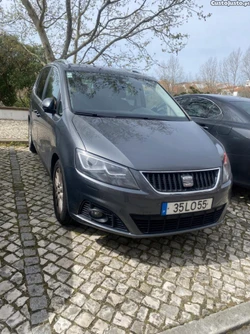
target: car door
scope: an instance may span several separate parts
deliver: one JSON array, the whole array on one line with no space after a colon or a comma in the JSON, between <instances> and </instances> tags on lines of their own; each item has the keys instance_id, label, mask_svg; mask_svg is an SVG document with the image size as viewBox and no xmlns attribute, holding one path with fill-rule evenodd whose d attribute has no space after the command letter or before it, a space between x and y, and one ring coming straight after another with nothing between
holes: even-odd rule
<instances>
[{"instance_id":1,"label":"car door","mask_svg":"<svg viewBox=\"0 0 250 334\"><path fill-rule=\"evenodd\" d=\"M43 100L47 98L54 98L55 102L55 114L47 113L42 109L40 110L40 114L38 132L38 139L40 150L40 154L43 161L49 171L50 167L51 157L55 148L56 144L56 130L55 128L57 124L61 117L61 111L62 109L60 99L60 85L59 74L56 68L52 67L48 77L43 95Z\"/></svg>"},{"instance_id":2,"label":"car door","mask_svg":"<svg viewBox=\"0 0 250 334\"><path fill-rule=\"evenodd\" d=\"M178 101L193 120L194 121L206 130L213 135L215 135L216 131L215 127L218 123L222 117L222 112L218 105L211 100L207 98L199 97L195 96L193 97L187 97L182 100L178 100Z\"/></svg>"},{"instance_id":3,"label":"car door","mask_svg":"<svg viewBox=\"0 0 250 334\"><path fill-rule=\"evenodd\" d=\"M30 120L31 124L30 124L32 139L35 146L38 152L39 152L38 133L39 120L40 116L40 112L44 90L44 89L48 75L50 71L50 67L45 67L40 73L38 77L38 79L34 87L31 102L31 116Z\"/></svg>"}]
</instances>

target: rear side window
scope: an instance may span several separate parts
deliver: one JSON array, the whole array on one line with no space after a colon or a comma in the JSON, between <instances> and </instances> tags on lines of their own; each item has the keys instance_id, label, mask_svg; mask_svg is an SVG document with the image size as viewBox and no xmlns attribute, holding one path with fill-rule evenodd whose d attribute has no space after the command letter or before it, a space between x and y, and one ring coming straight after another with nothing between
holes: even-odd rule
<instances>
[{"instance_id":1,"label":"rear side window","mask_svg":"<svg viewBox=\"0 0 250 334\"><path fill-rule=\"evenodd\" d=\"M235 109L239 108L243 110L250 115L250 98L249 101L244 101L246 100L240 101L230 101L230 105L231 104L235 107L237 108Z\"/></svg>"},{"instance_id":2,"label":"rear side window","mask_svg":"<svg viewBox=\"0 0 250 334\"><path fill-rule=\"evenodd\" d=\"M39 98L42 99L43 95L44 87L49 73L50 69L51 68L47 67L45 68L44 68L40 74L40 76L38 80L38 84L36 89L36 93Z\"/></svg>"}]
</instances>

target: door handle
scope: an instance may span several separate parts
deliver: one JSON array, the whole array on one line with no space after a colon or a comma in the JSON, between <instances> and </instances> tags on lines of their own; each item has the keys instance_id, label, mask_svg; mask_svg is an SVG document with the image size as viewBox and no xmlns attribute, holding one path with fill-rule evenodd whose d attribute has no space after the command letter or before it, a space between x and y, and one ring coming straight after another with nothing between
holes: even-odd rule
<instances>
[{"instance_id":1,"label":"door handle","mask_svg":"<svg viewBox=\"0 0 250 334\"><path fill-rule=\"evenodd\" d=\"M210 129L209 128L208 126L204 124L200 124L200 126L204 128L206 130Z\"/></svg>"}]
</instances>

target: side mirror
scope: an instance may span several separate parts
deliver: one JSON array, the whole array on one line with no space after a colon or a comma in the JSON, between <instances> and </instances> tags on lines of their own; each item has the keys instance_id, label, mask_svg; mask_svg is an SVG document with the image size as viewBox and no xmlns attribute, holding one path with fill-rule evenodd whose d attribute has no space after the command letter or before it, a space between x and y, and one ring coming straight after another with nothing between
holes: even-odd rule
<instances>
[{"instance_id":1,"label":"side mirror","mask_svg":"<svg viewBox=\"0 0 250 334\"><path fill-rule=\"evenodd\" d=\"M42 105L43 109L46 113L50 113L53 114L57 111L55 110L56 108L56 100L53 98L46 98L42 101Z\"/></svg>"}]
</instances>

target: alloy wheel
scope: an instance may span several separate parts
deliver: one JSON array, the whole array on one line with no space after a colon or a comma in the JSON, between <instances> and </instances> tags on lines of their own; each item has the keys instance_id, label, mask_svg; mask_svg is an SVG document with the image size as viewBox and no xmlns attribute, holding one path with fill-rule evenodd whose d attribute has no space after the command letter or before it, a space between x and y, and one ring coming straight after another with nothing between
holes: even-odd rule
<instances>
[{"instance_id":1,"label":"alloy wheel","mask_svg":"<svg viewBox=\"0 0 250 334\"><path fill-rule=\"evenodd\" d=\"M62 173L60 168L57 168L55 174L54 186L55 188L55 197L56 203L55 203L59 214L61 214L63 209L63 195L64 197L63 188L63 180Z\"/></svg>"}]
</instances>

